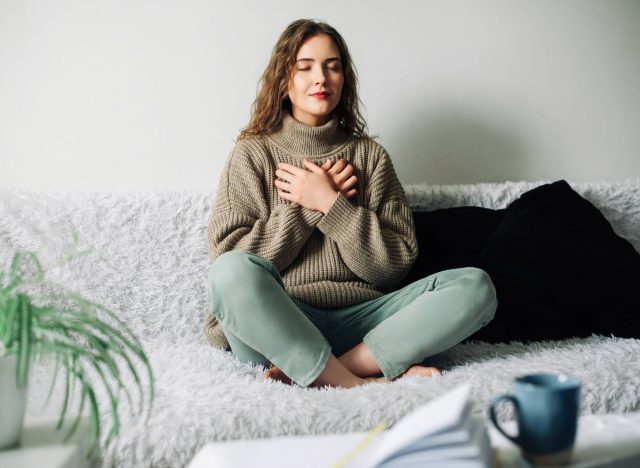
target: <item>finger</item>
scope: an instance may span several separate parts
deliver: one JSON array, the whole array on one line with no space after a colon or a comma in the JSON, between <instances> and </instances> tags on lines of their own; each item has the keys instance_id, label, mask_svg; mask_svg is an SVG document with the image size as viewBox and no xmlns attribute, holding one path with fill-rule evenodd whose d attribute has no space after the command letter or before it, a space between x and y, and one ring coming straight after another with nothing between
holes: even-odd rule
<instances>
[{"instance_id":1,"label":"finger","mask_svg":"<svg viewBox=\"0 0 640 468\"><path fill-rule=\"evenodd\" d=\"M275 186L284 191L290 191L291 189L291 184L279 180L275 180L274 182Z\"/></svg>"},{"instance_id":2,"label":"finger","mask_svg":"<svg viewBox=\"0 0 640 468\"><path fill-rule=\"evenodd\" d=\"M301 175L307 172L303 169L292 165L287 163L281 163L283 162L279 163L278 162L278 167L292 174L297 175Z\"/></svg>"},{"instance_id":3,"label":"finger","mask_svg":"<svg viewBox=\"0 0 640 468\"><path fill-rule=\"evenodd\" d=\"M292 174L284 170L280 169L276 170L275 175L281 179L291 182L295 179L295 175Z\"/></svg>"},{"instance_id":4,"label":"finger","mask_svg":"<svg viewBox=\"0 0 640 468\"><path fill-rule=\"evenodd\" d=\"M346 162L342 159L341 159L335 163L329 172L336 174L340 173L344 168L346 166Z\"/></svg>"},{"instance_id":5,"label":"finger","mask_svg":"<svg viewBox=\"0 0 640 468\"><path fill-rule=\"evenodd\" d=\"M324 170L323 170L313 162L306 159L305 160L304 158L303 163L307 169L308 169L312 172L319 173L324 173Z\"/></svg>"},{"instance_id":6,"label":"finger","mask_svg":"<svg viewBox=\"0 0 640 468\"><path fill-rule=\"evenodd\" d=\"M347 166L334 178L336 182L340 184L350 178L354 172L353 167L350 163L348 166Z\"/></svg>"},{"instance_id":7,"label":"finger","mask_svg":"<svg viewBox=\"0 0 640 468\"><path fill-rule=\"evenodd\" d=\"M294 201L293 199L293 195L291 195L291 194L278 189L278 195L282 198L290 201Z\"/></svg>"},{"instance_id":8,"label":"finger","mask_svg":"<svg viewBox=\"0 0 640 468\"><path fill-rule=\"evenodd\" d=\"M331 167L333 164L331 160L328 160L324 162L321 167L323 170L328 171Z\"/></svg>"},{"instance_id":9,"label":"finger","mask_svg":"<svg viewBox=\"0 0 640 468\"><path fill-rule=\"evenodd\" d=\"M352 189L344 193L343 191L343 195L348 199L349 199L353 198L356 194L357 193L356 189Z\"/></svg>"},{"instance_id":10,"label":"finger","mask_svg":"<svg viewBox=\"0 0 640 468\"><path fill-rule=\"evenodd\" d=\"M356 176L352 176L340 185L341 190L343 191L348 190L352 188L357 184L358 180Z\"/></svg>"}]
</instances>

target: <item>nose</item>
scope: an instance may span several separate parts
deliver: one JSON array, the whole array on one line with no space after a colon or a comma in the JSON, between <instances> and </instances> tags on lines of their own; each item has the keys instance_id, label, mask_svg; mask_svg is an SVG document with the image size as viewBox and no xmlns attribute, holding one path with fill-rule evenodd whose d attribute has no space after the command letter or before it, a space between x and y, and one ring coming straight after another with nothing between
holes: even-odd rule
<instances>
[{"instance_id":1,"label":"nose","mask_svg":"<svg viewBox=\"0 0 640 468\"><path fill-rule=\"evenodd\" d=\"M326 76L323 67L317 67L315 70L313 80L314 78L314 84L317 85L323 84L326 80Z\"/></svg>"}]
</instances>

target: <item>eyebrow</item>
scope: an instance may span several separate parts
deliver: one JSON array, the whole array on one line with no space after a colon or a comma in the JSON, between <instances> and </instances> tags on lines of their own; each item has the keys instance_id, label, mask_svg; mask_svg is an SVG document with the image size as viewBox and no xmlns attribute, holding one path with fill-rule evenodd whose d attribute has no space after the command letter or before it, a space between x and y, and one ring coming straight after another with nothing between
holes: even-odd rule
<instances>
[{"instance_id":1,"label":"eyebrow","mask_svg":"<svg viewBox=\"0 0 640 468\"><path fill-rule=\"evenodd\" d=\"M335 61L340 61L341 63L341 59L338 57L331 57L324 60L325 63ZM315 61L314 59L310 58L299 58L301 59L297 59L296 63L305 61L306 62L311 62Z\"/></svg>"}]
</instances>

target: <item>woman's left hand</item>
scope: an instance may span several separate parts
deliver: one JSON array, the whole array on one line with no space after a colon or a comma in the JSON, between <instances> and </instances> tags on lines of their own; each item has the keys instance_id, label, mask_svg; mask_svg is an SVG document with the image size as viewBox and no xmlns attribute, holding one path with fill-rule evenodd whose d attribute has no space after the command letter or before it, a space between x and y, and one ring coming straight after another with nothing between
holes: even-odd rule
<instances>
[{"instance_id":1,"label":"woman's left hand","mask_svg":"<svg viewBox=\"0 0 640 468\"><path fill-rule=\"evenodd\" d=\"M355 187L358 181L357 177L353 175L354 171L352 164L348 163L342 159L341 159L334 164L329 158L327 161L320 166L331 177L335 189L342 193L347 199L353 198L356 194L357 190Z\"/></svg>"},{"instance_id":2,"label":"woman's left hand","mask_svg":"<svg viewBox=\"0 0 640 468\"><path fill-rule=\"evenodd\" d=\"M279 163L275 175L284 181L275 179L275 184L278 189L279 196L287 200L291 201L311 210L320 211L324 214L327 213L339 195L339 192L335 190L333 183L326 171L309 160L304 159L304 164L307 170L285 163Z\"/></svg>"}]
</instances>

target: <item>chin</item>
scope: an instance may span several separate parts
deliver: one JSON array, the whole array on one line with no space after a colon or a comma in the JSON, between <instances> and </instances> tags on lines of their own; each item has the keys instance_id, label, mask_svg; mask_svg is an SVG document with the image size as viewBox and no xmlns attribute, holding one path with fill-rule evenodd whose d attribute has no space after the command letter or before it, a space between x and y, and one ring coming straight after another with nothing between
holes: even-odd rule
<instances>
[{"instance_id":1,"label":"chin","mask_svg":"<svg viewBox=\"0 0 640 468\"><path fill-rule=\"evenodd\" d=\"M320 106L310 106L310 107L307 111L308 113L317 117L325 117L331 114L333 111L337 106L334 106L323 104Z\"/></svg>"}]
</instances>

